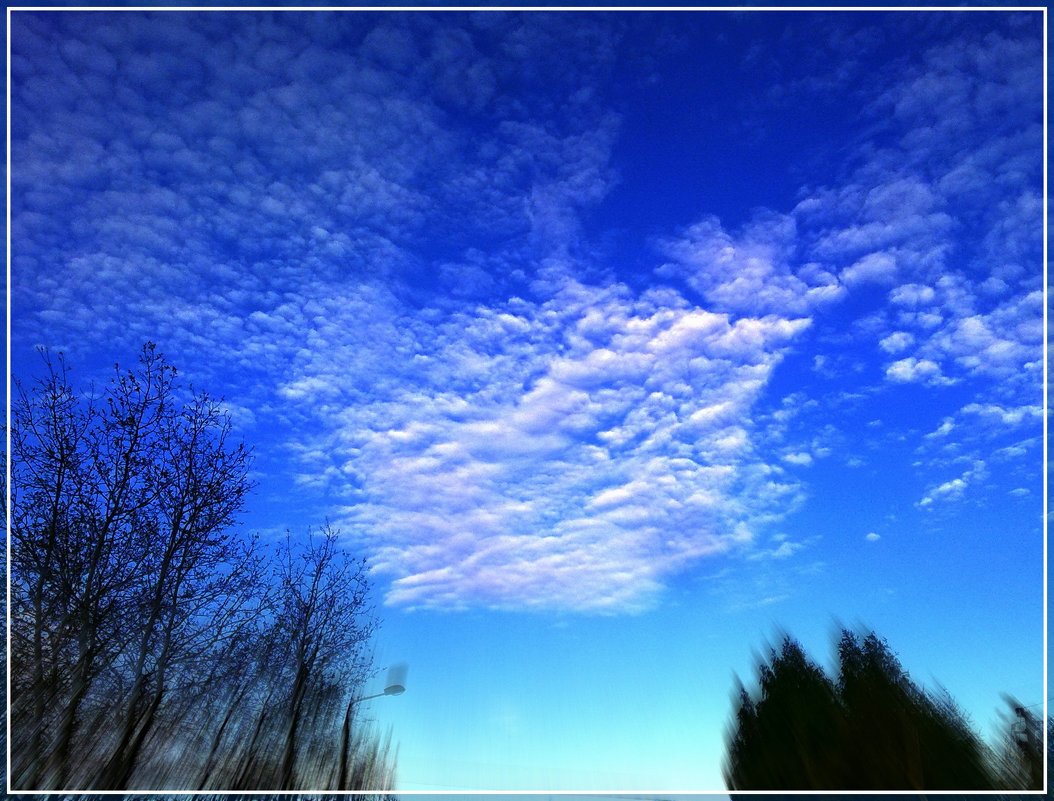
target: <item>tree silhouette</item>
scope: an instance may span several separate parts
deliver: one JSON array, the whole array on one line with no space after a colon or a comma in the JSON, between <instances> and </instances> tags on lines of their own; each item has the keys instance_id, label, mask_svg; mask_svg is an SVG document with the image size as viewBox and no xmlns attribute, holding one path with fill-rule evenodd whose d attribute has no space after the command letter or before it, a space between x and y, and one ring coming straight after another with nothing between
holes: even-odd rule
<instances>
[{"instance_id":1,"label":"tree silhouette","mask_svg":"<svg viewBox=\"0 0 1054 801\"><path fill-rule=\"evenodd\" d=\"M739 704L736 729L730 746L726 779L732 788L752 787L757 778L764 777L768 789L789 788L838 787L842 780L842 768L836 751L845 727L834 686L820 668L810 661L798 643L788 637L783 640L779 650L773 650L768 663L760 664L758 670L760 697L754 701L740 683L738 688Z\"/></svg>"},{"instance_id":2,"label":"tree silhouette","mask_svg":"<svg viewBox=\"0 0 1054 801\"><path fill-rule=\"evenodd\" d=\"M735 719L727 739L725 778L730 789L777 790L971 790L994 789L998 786L986 750L948 694L930 695L914 684L886 643L871 632L862 638L844 630L837 645L839 674L835 682L807 657L799 644L788 636L758 667L759 696L753 698L740 683L737 689Z\"/></svg>"},{"instance_id":3,"label":"tree silhouette","mask_svg":"<svg viewBox=\"0 0 1054 801\"><path fill-rule=\"evenodd\" d=\"M18 786L57 788L66 786L76 762L83 766L78 780L102 787L123 786L154 727L165 695L189 691L189 662L207 657L211 646L239 617L230 613L248 597L252 546L229 529L250 487L248 449L229 442L230 422L206 394L184 400L173 369L150 343L142 351L136 369L117 372L100 397L85 401L73 390L61 359L31 391L19 386L12 429L13 671L16 678L12 717L29 728L28 738L20 739L14 777Z\"/></svg>"},{"instance_id":4,"label":"tree silhouette","mask_svg":"<svg viewBox=\"0 0 1054 801\"><path fill-rule=\"evenodd\" d=\"M1032 709L1011 696L1004 694L1003 699L1006 705L1006 712L1002 713L1004 722L1001 741L996 745L995 756L998 771L1003 778L1003 786L1009 789L1014 788L1040 789L1043 785L1043 724L1040 718L1032 713ZM1054 733L1048 720L1047 729L1047 747L1048 761L1054 745Z\"/></svg>"},{"instance_id":5,"label":"tree silhouette","mask_svg":"<svg viewBox=\"0 0 1054 801\"><path fill-rule=\"evenodd\" d=\"M233 440L230 420L216 401L179 384L176 371L151 344L145 345L133 370L116 369L112 381L96 396L75 391L64 362L44 354L45 375L29 387L19 385L12 408L11 611L11 778L13 788L51 791L101 789L353 789L351 781L370 782L372 790L388 790L394 778L386 750L346 714L371 668L367 645L375 627L364 563L341 552L335 529L295 545L289 537L271 558L233 526L251 488L249 449Z\"/></svg>"}]
</instances>

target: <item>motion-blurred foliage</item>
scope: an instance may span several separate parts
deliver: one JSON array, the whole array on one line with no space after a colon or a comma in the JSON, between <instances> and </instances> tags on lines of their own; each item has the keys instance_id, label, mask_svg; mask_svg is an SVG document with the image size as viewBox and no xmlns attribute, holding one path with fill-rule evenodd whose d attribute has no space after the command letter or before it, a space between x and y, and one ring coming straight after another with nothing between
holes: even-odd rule
<instances>
[{"instance_id":1,"label":"motion-blurred foliage","mask_svg":"<svg viewBox=\"0 0 1054 801\"><path fill-rule=\"evenodd\" d=\"M1004 742L991 747L981 741L948 693L928 693L914 684L886 642L871 632L862 637L844 630L837 644L839 674L832 680L789 635L757 667L757 692L752 695L737 681L734 718L726 738L725 780L730 790L1035 790L1042 786L1041 730L1037 718L1008 698L1013 711Z\"/></svg>"}]
</instances>

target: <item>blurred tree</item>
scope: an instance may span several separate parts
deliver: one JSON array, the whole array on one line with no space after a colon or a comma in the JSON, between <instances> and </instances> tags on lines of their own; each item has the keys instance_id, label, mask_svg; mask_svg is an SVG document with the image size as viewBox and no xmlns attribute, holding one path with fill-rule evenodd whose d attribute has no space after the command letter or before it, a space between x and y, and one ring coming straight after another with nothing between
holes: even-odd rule
<instances>
[{"instance_id":1,"label":"blurred tree","mask_svg":"<svg viewBox=\"0 0 1054 801\"><path fill-rule=\"evenodd\" d=\"M296 555L288 541L282 557L279 576L281 591L278 637L285 645L287 655L284 745L278 789L293 789L296 764L303 747L305 723L314 717L317 721L309 730L329 734L341 726L340 715L344 687L351 693L359 692L359 683L348 684L347 677L364 677L369 658L365 648L376 625L369 611L365 561L352 559L337 548L337 533L327 526L323 528L320 539L310 536L305 551Z\"/></svg>"},{"instance_id":2,"label":"blurred tree","mask_svg":"<svg viewBox=\"0 0 1054 801\"><path fill-rule=\"evenodd\" d=\"M187 692L193 684L191 662L207 660L214 645L235 634L242 607L255 592L252 546L229 529L250 487L248 449L229 442L230 423L217 404L204 394L188 398L176 381L176 371L150 343L143 348L135 370L118 371L99 399L82 399L70 385L65 365L45 357L46 375L29 390L19 385L12 414L13 676L12 718L20 723L14 770L17 787L57 789L66 787L76 761L85 766L75 783L103 787L125 785L167 694Z\"/></svg>"},{"instance_id":3,"label":"blurred tree","mask_svg":"<svg viewBox=\"0 0 1054 801\"><path fill-rule=\"evenodd\" d=\"M786 636L778 650L772 649L769 662L758 665L760 697L753 701L742 686L738 687L739 704L736 727L730 748L726 779L732 788L753 787L756 779L764 777L767 784L764 789L838 787L841 781L840 743L845 727L834 686L821 669L809 659L796 641Z\"/></svg>"},{"instance_id":4,"label":"blurred tree","mask_svg":"<svg viewBox=\"0 0 1054 801\"><path fill-rule=\"evenodd\" d=\"M856 747L847 753L850 769L846 789L991 789L994 785L983 744L970 729L958 707L946 692L935 695L926 694L912 682L886 643L871 632L861 639L844 630L838 645L840 670L839 692L849 723L849 741Z\"/></svg>"},{"instance_id":5,"label":"blurred tree","mask_svg":"<svg viewBox=\"0 0 1054 801\"><path fill-rule=\"evenodd\" d=\"M1002 786L1007 789L1025 788L1030 789L1041 789L1043 785L1043 727L1041 719L1032 713L1032 709L1011 696L1003 695L1007 709L1003 716L1004 723L1002 737L996 748L996 759L999 772L1003 779ZM1048 755L1054 744L1051 740L1048 722Z\"/></svg>"},{"instance_id":6,"label":"blurred tree","mask_svg":"<svg viewBox=\"0 0 1054 801\"><path fill-rule=\"evenodd\" d=\"M243 672L229 675L227 696L212 709L217 720L204 726L216 730L197 787L203 789L257 790L310 788L387 790L394 781L394 771L385 748L366 730L354 725L354 740L349 736L356 720L353 700L361 694L362 683L370 674L372 660L368 645L377 625L370 600L365 560L353 558L338 547L340 533L328 526L295 543L290 535L278 549L272 565L267 607Z\"/></svg>"},{"instance_id":7,"label":"blurred tree","mask_svg":"<svg viewBox=\"0 0 1054 801\"><path fill-rule=\"evenodd\" d=\"M135 789L355 789L388 790L395 778L387 749L368 729L354 726L353 703L370 671L369 642L375 627L364 560L352 558L338 547L339 533L328 527L296 544L289 536L270 561L233 525L250 489L248 448L232 441L231 422L216 401L180 386L174 368L148 343L133 370L119 370L101 394L84 396L73 389L64 362L44 354L45 375L30 387L18 386L12 410L11 743L13 787L36 790Z\"/></svg>"},{"instance_id":8,"label":"blurred tree","mask_svg":"<svg viewBox=\"0 0 1054 801\"><path fill-rule=\"evenodd\" d=\"M759 697L753 699L740 684L737 688L735 720L728 737L725 776L729 789L784 790L871 790L994 789L997 785L985 748L948 695L932 696L914 685L887 644L871 632L862 639L844 630L838 643L839 677L834 683L804 653L799 644L788 637L758 668Z\"/></svg>"}]
</instances>

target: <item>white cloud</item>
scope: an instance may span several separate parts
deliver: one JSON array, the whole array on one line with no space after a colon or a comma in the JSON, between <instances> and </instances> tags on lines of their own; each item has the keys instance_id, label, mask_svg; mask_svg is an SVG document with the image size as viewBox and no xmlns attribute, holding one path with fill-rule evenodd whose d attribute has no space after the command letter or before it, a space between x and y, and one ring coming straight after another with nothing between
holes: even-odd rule
<instances>
[{"instance_id":1,"label":"white cloud","mask_svg":"<svg viewBox=\"0 0 1054 801\"><path fill-rule=\"evenodd\" d=\"M919 505L923 507L931 505L937 500L944 501L956 500L960 498L968 483L962 478L955 478L933 488L920 500Z\"/></svg>"},{"instance_id":2,"label":"white cloud","mask_svg":"<svg viewBox=\"0 0 1054 801\"><path fill-rule=\"evenodd\" d=\"M927 359L917 359L913 357L908 357L892 363L886 368L886 375L890 380L900 383L911 383L915 382L928 384L947 383L948 379L942 376L940 366L931 360Z\"/></svg>"},{"instance_id":3,"label":"white cloud","mask_svg":"<svg viewBox=\"0 0 1054 801\"><path fill-rule=\"evenodd\" d=\"M749 555L749 559L756 561L763 560L785 560L812 545L820 538L815 536L810 537L803 541L793 541L785 534L775 534L770 539L770 543L767 547L757 548Z\"/></svg>"},{"instance_id":4,"label":"white cloud","mask_svg":"<svg viewBox=\"0 0 1054 801\"><path fill-rule=\"evenodd\" d=\"M14 60L13 108L22 122L12 139L17 308L29 309L15 339L103 343L108 349L158 338L198 370L232 381L238 409L289 435L300 482L345 503L344 522L366 542L379 572L392 578L389 603L423 607L508 606L613 611L646 607L671 575L700 557L741 547L779 559L801 547L783 540L767 551L752 543L755 532L793 507L800 493L790 471L830 452L830 441L765 442L753 412L783 354L810 326L824 327L826 352L812 363L820 373L851 382L861 360L838 352L829 311L853 291L890 301L868 333L890 357L889 381L942 386L968 375L989 391L933 433L1035 424L1042 349L1042 294L1037 279L1042 198L1036 190L1042 132L1034 119L1034 50L994 35L954 58L928 50L880 85L885 94L872 108L883 135L852 155L861 164L842 186L815 189L786 215L764 210L733 231L711 216L662 238L662 276L677 288L632 290L611 280L570 278L579 270L609 270L584 238L580 214L612 191L619 117L600 107L597 76L617 63L616 33L598 22L560 28L553 15L533 15L507 30L441 22L424 37L391 17L346 48L291 17L283 30L247 17L239 36L209 37L192 14L166 31L121 14L105 39L71 27L60 51L33 39ZM507 97L496 53L529 53L544 92ZM970 471L931 488L921 507L963 496L977 478ZM188 53L198 54L180 89L171 91ZM116 40L130 42L125 63L108 50Z\"/></svg>"},{"instance_id":5,"label":"white cloud","mask_svg":"<svg viewBox=\"0 0 1054 801\"><path fill-rule=\"evenodd\" d=\"M928 349L948 357L968 373L1032 382L1040 372L1042 344L1042 292L1034 291L1007 301L986 314L967 312L954 319L934 334L927 345Z\"/></svg>"},{"instance_id":6,"label":"white cloud","mask_svg":"<svg viewBox=\"0 0 1054 801\"><path fill-rule=\"evenodd\" d=\"M931 439L945 437L955 428L955 424L952 418L945 418L937 429L925 435L925 439Z\"/></svg>"},{"instance_id":7,"label":"white cloud","mask_svg":"<svg viewBox=\"0 0 1054 801\"><path fill-rule=\"evenodd\" d=\"M979 288L984 292L991 295L1002 295L1006 293L1009 287L1005 280L997 276L990 276L981 283Z\"/></svg>"},{"instance_id":8,"label":"white cloud","mask_svg":"<svg viewBox=\"0 0 1054 801\"><path fill-rule=\"evenodd\" d=\"M704 297L712 307L720 310L753 315L776 314L805 314L816 308L841 299L846 292L833 274L814 263L795 266L793 255L797 234L793 217L767 213L759 215L736 236L727 233L716 218L707 218L688 228L681 237L663 242L662 249L673 261L660 268L660 275L680 278Z\"/></svg>"},{"instance_id":9,"label":"white cloud","mask_svg":"<svg viewBox=\"0 0 1054 801\"><path fill-rule=\"evenodd\" d=\"M867 283L890 283L895 280L897 273L897 259L888 252L876 252L863 257L842 271L840 275L842 282L851 287Z\"/></svg>"},{"instance_id":10,"label":"white cloud","mask_svg":"<svg viewBox=\"0 0 1054 801\"><path fill-rule=\"evenodd\" d=\"M972 403L963 407L961 411L966 414L970 414L1000 422L1006 426L1015 426L1027 421L1041 420L1043 411L1040 405L1028 405L1011 408L1005 408L999 405L990 403L986 404Z\"/></svg>"},{"instance_id":11,"label":"white cloud","mask_svg":"<svg viewBox=\"0 0 1054 801\"><path fill-rule=\"evenodd\" d=\"M961 500L969 487L977 482L982 481L987 477L986 467L983 461L978 460L960 476L949 480L933 487L925 493L917 504L921 508L931 507L935 504L945 504Z\"/></svg>"},{"instance_id":12,"label":"white cloud","mask_svg":"<svg viewBox=\"0 0 1054 801\"><path fill-rule=\"evenodd\" d=\"M777 547L763 554L766 557L774 559L784 559L791 556L803 548L803 544L788 541L784 541Z\"/></svg>"},{"instance_id":13,"label":"white cloud","mask_svg":"<svg viewBox=\"0 0 1054 801\"><path fill-rule=\"evenodd\" d=\"M621 285L602 287L569 282L549 300L474 307L445 319L407 313L375 296L334 298L326 308L326 344L299 358L284 391L339 392L336 401L318 411L324 433L316 450L336 462L329 490L358 498L339 522L369 542L376 555L375 570L393 579L387 603L421 607L554 607L603 612L642 608L653 602L667 576L699 558L748 545L756 529L794 507L798 488L755 450L750 412L787 345L806 329L809 321L775 316L733 318L700 309L669 293L635 295Z\"/></svg>"},{"instance_id":14,"label":"white cloud","mask_svg":"<svg viewBox=\"0 0 1054 801\"><path fill-rule=\"evenodd\" d=\"M888 353L893 354L901 352L908 349L914 344L915 340L914 336L909 333L901 331L897 331L885 337L879 341L880 348Z\"/></svg>"},{"instance_id":15,"label":"white cloud","mask_svg":"<svg viewBox=\"0 0 1054 801\"><path fill-rule=\"evenodd\" d=\"M918 284L904 284L890 291L889 296L892 303L899 306L914 308L927 305L934 301L936 294L932 287Z\"/></svg>"},{"instance_id":16,"label":"white cloud","mask_svg":"<svg viewBox=\"0 0 1054 801\"><path fill-rule=\"evenodd\" d=\"M941 383L982 376L1003 382L1002 393L1029 400L1040 380L1043 305L1033 295L1042 288L1038 268L1042 260L1040 193L1042 134L1036 118L1037 74L1027 66L1039 57L1036 42L992 36L966 43L959 41L929 50L899 79L893 80L871 110L890 136L887 145L859 153L864 165L846 184L812 191L794 210L806 255L820 263L846 265L840 276L852 293L870 281L883 282L895 277L898 284L889 291L889 306L881 312L884 351L914 356L915 361L902 360L889 367L889 380Z\"/></svg>"},{"instance_id":17,"label":"white cloud","mask_svg":"<svg viewBox=\"0 0 1054 801\"><path fill-rule=\"evenodd\" d=\"M881 536L874 532L869 532L865 537L866 540L870 542L876 542L880 540Z\"/></svg>"},{"instance_id":18,"label":"white cloud","mask_svg":"<svg viewBox=\"0 0 1054 801\"><path fill-rule=\"evenodd\" d=\"M894 179L885 183L881 183L868 191L862 211L866 218L879 220L892 218L901 215L917 215L929 213L939 202L933 191L925 182L914 176L907 176Z\"/></svg>"}]
</instances>

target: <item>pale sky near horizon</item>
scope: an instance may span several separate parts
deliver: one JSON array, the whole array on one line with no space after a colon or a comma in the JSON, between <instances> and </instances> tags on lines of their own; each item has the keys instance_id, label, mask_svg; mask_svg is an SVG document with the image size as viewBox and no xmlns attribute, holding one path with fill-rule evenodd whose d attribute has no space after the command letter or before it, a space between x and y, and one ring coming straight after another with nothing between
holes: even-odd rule
<instances>
[{"instance_id":1,"label":"pale sky near horizon","mask_svg":"<svg viewBox=\"0 0 1054 801\"><path fill-rule=\"evenodd\" d=\"M830 668L832 632L840 625L874 627L920 684L946 687L987 736L1006 691L1028 704L1043 703L1043 15L1039 12L190 12L13 12L11 18L11 353L16 376L37 371L36 346L65 351L78 379L97 382L152 340L194 385L224 397L240 436L255 447L255 491L242 525L267 537L331 520L370 562L382 623L377 662L408 661L407 694L372 702L370 714L399 747L399 789L718 791L734 675L751 678L754 655L785 628Z\"/></svg>"}]
</instances>

